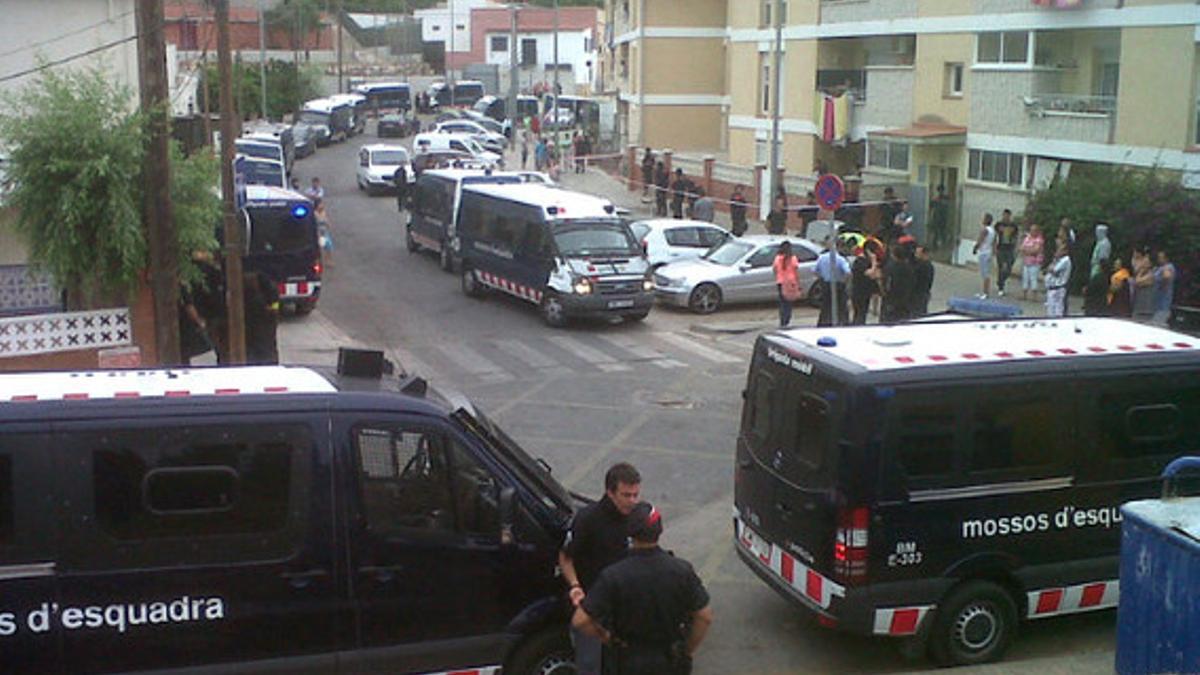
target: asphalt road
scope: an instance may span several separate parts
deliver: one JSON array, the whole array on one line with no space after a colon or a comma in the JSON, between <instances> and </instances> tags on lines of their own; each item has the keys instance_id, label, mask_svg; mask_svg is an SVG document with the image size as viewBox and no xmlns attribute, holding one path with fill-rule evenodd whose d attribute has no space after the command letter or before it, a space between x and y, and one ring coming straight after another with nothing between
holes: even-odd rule
<instances>
[{"instance_id":1,"label":"asphalt road","mask_svg":"<svg viewBox=\"0 0 1200 675\"><path fill-rule=\"evenodd\" d=\"M705 320L685 312L657 307L645 322L636 324L585 323L558 330L545 327L533 306L493 295L478 301L461 294L458 278L440 271L432 255L407 253L394 197L369 197L355 188L357 147L377 141L369 126L367 134L327 148L296 164L295 172L305 186L314 174L324 182L336 251L326 273L318 315L289 321L325 320L355 341L385 349L408 368L469 395L532 454L544 458L567 487L599 496L605 469L615 461L631 461L643 472L643 496L663 510L665 521L664 545L692 562L709 588L717 621L695 664L698 675L734 673L873 673L918 672L932 668L925 660L906 661L890 641L857 637L821 628L759 581L735 556L731 532L732 458L746 368L754 333L713 333L695 329ZM1085 673L1111 671L1115 613L1104 613L1029 625L1003 664L965 670L980 673L1034 672ZM762 320L772 314L768 306L722 312L714 321ZM800 310L795 323L813 323L813 310Z\"/></svg>"}]
</instances>

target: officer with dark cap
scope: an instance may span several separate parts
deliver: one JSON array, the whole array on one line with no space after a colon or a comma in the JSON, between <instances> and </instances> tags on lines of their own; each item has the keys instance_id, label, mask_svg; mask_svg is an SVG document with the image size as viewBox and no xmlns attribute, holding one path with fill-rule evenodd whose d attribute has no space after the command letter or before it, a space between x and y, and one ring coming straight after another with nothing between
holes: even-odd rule
<instances>
[{"instance_id":1,"label":"officer with dark cap","mask_svg":"<svg viewBox=\"0 0 1200 675\"><path fill-rule=\"evenodd\" d=\"M713 620L708 594L691 565L659 547L658 541L663 529L661 513L644 501L636 506L630 516L630 548L625 558L605 568L574 614L572 623L575 628L599 637L607 646L604 664L606 675L688 675L691 671L692 656L703 640Z\"/></svg>"}]
</instances>

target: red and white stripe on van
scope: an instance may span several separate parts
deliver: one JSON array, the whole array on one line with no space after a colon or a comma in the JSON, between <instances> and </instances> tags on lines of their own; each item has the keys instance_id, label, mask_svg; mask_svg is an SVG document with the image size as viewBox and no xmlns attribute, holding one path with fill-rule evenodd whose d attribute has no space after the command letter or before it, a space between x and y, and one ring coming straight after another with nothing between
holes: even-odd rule
<instances>
[{"instance_id":1,"label":"red and white stripe on van","mask_svg":"<svg viewBox=\"0 0 1200 675\"><path fill-rule=\"evenodd\" d=\"M316 294L321 285L321 281L301 281L299 282L280 282L278 285L278 292L280 297L284 299L295 298L299 297L304 298L310 297Z\"/></svg>"},{"instance_id":2,"label":"red and white stripe on van","mask_svg":"<svg viewBox=\"0 0 1200 675\"><path fill-rule=\"evenodd\" d=\"M1027 592L1028 607L1027 616L1032 619L1070 614L1116 607L1119 597L1119 582L1116 580L1095 582L1058 588L1051 588Z\"/></svg>"},{"instance_id":3,"label":"red and white stripe on van","mask_svg":"<svg viewBox=\"0 0 1200 675\"><path fill-rule=\"evenodd\" d=\"M898 636L914 635L920 627L922 622L934 608L934 605L920 606L877 609L874 615L874 624L873 633L877 635Z\"/></svg>"},{"instance_id":4,"label":"red and white stripe on van","mask_svg":"<svg viewBox=\"0 0 1200 675\"><path fill-rule=\"evenodd\" d=\"M806 600L822 610L828 609L834 597L845 597L845 587L838 584L805 565L794 556L768 541L743 522L736 512L734 517L738 544L754 555L760 563L788 584Z\"/></svg>"},{"instance_id":5,"label":"red and white stripe on van","mask_svg":"<svg viewBox=\"0 0 1200 675\"><path fill-rule=\"evenodd\" d=\"M482 271L478 271L478 278L484 285L504 292L517 297L537 303L540 303L543 293L538 290L512 281L488 272Z\"/></svg>"},{"instance_id":6,"label":"red and white stripe on van","mask_svg":"<svg viewBox=\"0 0 1200 675\"><path fill-rule=\"evenodd\" d=\"M227 368L91 371L73 372L17 373L0 375L0 404L64 400L136 399L150 397L178 398L197 396L224 396L291 393L331 393L337 390L321 375L309 369L283 366L249 366Z\"/></svg>"}]
</instances>

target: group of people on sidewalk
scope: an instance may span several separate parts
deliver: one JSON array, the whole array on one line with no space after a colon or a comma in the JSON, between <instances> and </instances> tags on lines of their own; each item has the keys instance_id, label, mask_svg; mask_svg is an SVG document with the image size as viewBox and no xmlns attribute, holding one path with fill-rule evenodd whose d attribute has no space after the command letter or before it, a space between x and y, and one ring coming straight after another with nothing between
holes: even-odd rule
<instances>
[{"instance_id":1,"label":"group of people on sidewalk","mask_svg":"<svg viewBox=\"0 0 1200 675\"><path fill-rule=\"evenodd\" d=\"M1039 282L1044 281L1046 316L1060 317L1068 314L1069 291L1075 262L1083 256L1076 255L1077 237L1070 218L1062 218L1053 241L1047 241L1040 225L1026 217L1022 229L1014 222L1011 210L1005 209L997 222L989 212L984 214L973 251L977 258L982 287L977 297L984 300L991 296L991 268L995 262L997 295L1003 298L1019 253L1021 260L1021 300L1038 300ZM1108 224L1100 223L1094 227L1095 242L1090 254L1083 309L1085 315L1127 317L1140 321L1166 324L1174 298L1177 270L1165 248L1141 245L1128 252L1114 252Z\"/></svg>"}]
</instances>

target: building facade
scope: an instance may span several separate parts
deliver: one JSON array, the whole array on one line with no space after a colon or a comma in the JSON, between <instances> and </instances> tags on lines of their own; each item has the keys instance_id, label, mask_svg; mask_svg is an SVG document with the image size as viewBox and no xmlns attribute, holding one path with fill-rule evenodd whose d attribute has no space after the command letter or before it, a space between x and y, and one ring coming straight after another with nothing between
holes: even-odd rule
<instances>
[{"instance_id":1,"label":"building facade","mask_svg":"<svg viewBox=\"0 0 1200 675\"><path fill-rule=\"evenodd\" d=\"M781 164L791 193L809 188L819 170L862 176L865 200L889 184L909 199L921 224L930 200L940 191L949 202L955 233L952 258L967 260L981 214L1010 208L1019 214L1031 193L1084 162L1159 168L1177 172L1186 186L1200 181L1200 139L1197 126L1200 8L1192 0L1079 0L1071 4L1034 0L788 0L784 1L780 92L773 92L774 0L609 0L608 11L613 24L605 65L612 68L630 143L714 153L740 165L764 165L769 159L773 96L781 96Z\"/></svg>"}]
</instances>

